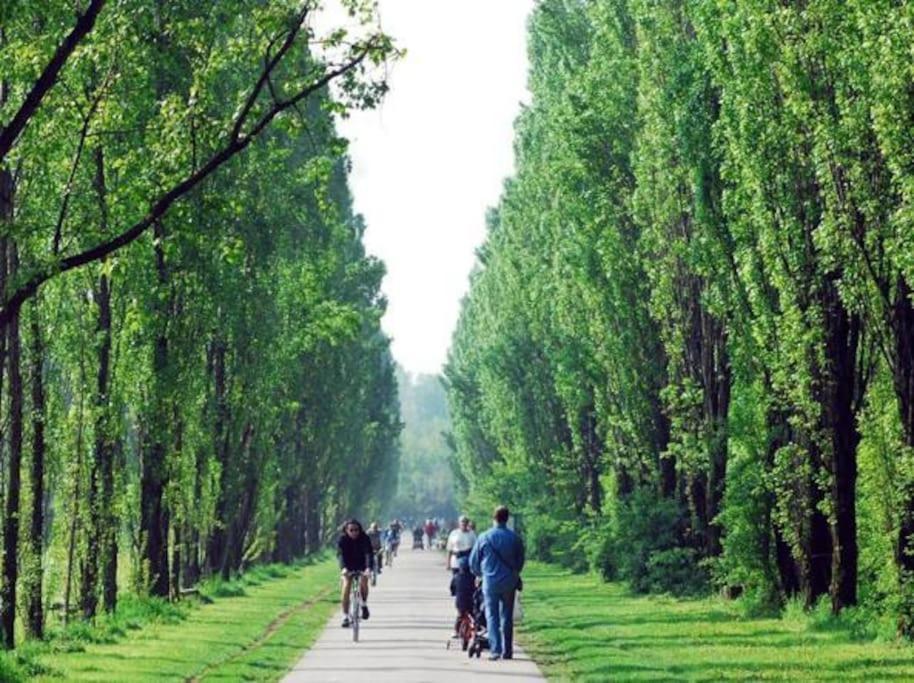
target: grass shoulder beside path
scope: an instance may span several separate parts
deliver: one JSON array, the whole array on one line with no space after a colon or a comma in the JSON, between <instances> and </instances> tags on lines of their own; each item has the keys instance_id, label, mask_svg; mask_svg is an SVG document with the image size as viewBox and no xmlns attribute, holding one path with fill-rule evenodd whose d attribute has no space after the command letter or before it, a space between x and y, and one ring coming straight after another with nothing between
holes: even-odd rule
<instances>
[{"instance_id":1,"label":"grass shoulder beside path","mask_svg":"<svg viewBox=\"0 0 914 683\"><path fill-rule=\"evenodd\" d=\"M799 614L781 618L742 618L737 605L718 599L686 600L669 597L632 595L623 585L603 583L596 575L574 575L561 568L531 562L524 572L522 643L551 680L595 681L662 680L914 680L914 647L906 644L855 639L853 631L844 625Z\"/></svg>"},{"instance_id":2,"label":"grass shoulder beside path","mask_svg":"<svg viewBox=\"0 0 914 683\"><path fill-rule=\"evenodd\" d=\"M90 681L278 680L294 663L303 651L313 643L323 628L336 600L337 566L333 560L323 558L313 563L286 567L278 565L253 569L237 581L217 585L211 591L212 603L182 609L179 614L147 624L107 643L90 643L74 652L48 652L38 656L38 662L47 672L36 679L44 681L75 680Z\"/></svg>"}]
</instances>

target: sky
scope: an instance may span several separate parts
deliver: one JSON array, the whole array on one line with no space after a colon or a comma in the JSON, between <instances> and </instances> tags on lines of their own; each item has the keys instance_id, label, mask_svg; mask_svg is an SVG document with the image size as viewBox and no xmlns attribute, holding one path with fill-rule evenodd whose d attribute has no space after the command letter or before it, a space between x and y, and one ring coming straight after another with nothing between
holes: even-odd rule
<instances>
[{"instance_id":1,"label":"sky","mask_svg":"<svg viewBox=\"0 0 914 683\"><path fill-rule=\"evenodd\" d=\"M522 103L530 100L527 91L526 21L534 0L379 0L381 25L408 54L390 68L389 93L378 110L356 113L339 124L341 134L349 139L353 168L350 181L356 209L368 223L364 240L368 252L383 259L388 271L382 287L389 303L382 325L391 338L394 358L410 373L439 373L445 360L475 257L475 249L484 241L486 208L497 204L504 179L513 173L513 124Z\"/></svg>"}]
</instances>

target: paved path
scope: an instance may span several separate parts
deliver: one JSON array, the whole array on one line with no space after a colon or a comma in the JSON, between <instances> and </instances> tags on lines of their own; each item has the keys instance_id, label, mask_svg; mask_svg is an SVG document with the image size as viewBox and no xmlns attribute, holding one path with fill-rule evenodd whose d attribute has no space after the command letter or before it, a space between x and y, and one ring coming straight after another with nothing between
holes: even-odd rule
<instances>
[{"instance_id":1,"label":"paved path","mask_svg":"<svg viewBox=\"0 0 914 683\"><path fill-rule=\"evenodd\" d=\"M283 681L287 683L352 681L360 683L389 681L442 683L480 681L511 683L544 681L535 664L515 645L513 660L492 662L486 659L487 651L478 659L470 659L460 650L459 641L454 641L450 650L446 649L455 613L448 588L449 577L444 568L444 556L437 551L414 551L402 548L393 568L385 570L370 595L371 618L361 623L360 642L353 644L350 630L341 628L339 610L335 612L323 634Z\"/></svg>"}]
</instances>

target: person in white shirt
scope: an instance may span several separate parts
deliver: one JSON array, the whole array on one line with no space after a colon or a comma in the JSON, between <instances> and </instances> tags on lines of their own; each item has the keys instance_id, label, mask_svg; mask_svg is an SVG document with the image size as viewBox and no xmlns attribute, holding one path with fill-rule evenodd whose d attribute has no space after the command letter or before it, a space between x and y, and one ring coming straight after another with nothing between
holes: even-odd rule
<instances>
[{"instance_id":1,"label":"person in white shirt","mask_svg":"<svg viewBox=\"0 0 914 683\"><path fill-rule=\"evenodd\" d=\"M469 528L469 519L466 515L462 515L459 519L459 526L450 532L446 546L447 555L446 564L446 568L452 571L456 571L459 567L457 560L460 557L469 555L476 541L476 533Z\"/></svg>"}]
</instances>

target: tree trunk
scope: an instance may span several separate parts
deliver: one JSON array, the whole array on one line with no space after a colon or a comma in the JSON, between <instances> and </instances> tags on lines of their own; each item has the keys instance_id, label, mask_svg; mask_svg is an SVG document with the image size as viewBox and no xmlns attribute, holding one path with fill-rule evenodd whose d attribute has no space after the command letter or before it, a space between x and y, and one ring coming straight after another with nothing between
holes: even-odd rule
<instances>
[{"instance_id":1,"label":"tree trunk","mask_svg":"<svg viewBox=\"0 0 914 683\"><path fill-rule=\"evenodd\" d=\"M77 535L79 527L82 486L83 453L84 443L83 437L84 431L84 412L83 393L80 392L77 414L76 453L76 474L74 488L73 505L68 533L68 542L67 563L64 598L64 622L69 624L72 586L76 557ZM80 387L85 385L85 365L83 357L80 353L79 366L80 371L79 378Z\"/></svg>"},{"instance_id":2,"label":"tree trunk","mask_svg":"<svg viewBox=\"0 0 914 683\"><path fill-rule=\"evenodd\" d=\"M321 505L320 495L316 491L314 484L311 484L306 492L306 514L307 526L306 530L307 538L307 553L313 553L319 551L321 547L321 515L320 511Z\"/></svg>"},{"instance_id":3,"label":"tree trunk","mask_svg":"<svg viewBox=\"0 0 914 683\"><path fill-rule=\"evenodd\" d=\"M229 486L231 481L229 455L229 421L226 376L226 344L217 337L213 342L213 385L215 408L214 430L213 441L215 449L215 457L220 466L220 485L216 502L215 517L216 525L212 532L207 549L207 563L210 571L220 570L225 553L228 532L227 523L228 500L230 495Z\"/></svg>"},{"instance_id":4,"label":"tree trunk","mask_svg":"<svg viewBox=\"0 0 914 683\"><path fill-rule=\"evenodd\" d=\"M905 444L910 449L914 449L914 305L912 288L903 277L899 277L896 287L893 315L893 384L899 408ZM900 634L914 639L914 488L909 485L905 490L897 544L896 562L898 566L901 585L902 603L898 626Z\"/></svg>"},{"instance_id":5,"label":"tree trunk","mask_svg":"<svg viewBox=\"0 0 914 683\"><path fill-rule=\"evenodd\" d=\"M775 519L773 514L777 504L777 496L774 490L768 488L765 497L765 517L767 521L765 527L770 530L763 542L763 556L767 564L773 560L777 573L778 588L784 597L792 597L798 594L801 588L801 581L799 568L785 538L785 531ZM771 473L774 468L777 451L790 442L790 428L786 411L769 404L766 414L767 445L766 450L766 472ZM770 396L773 392L769 376L765 376L765 393Z\"/></svg>"},{"instance_id":6,"label":"tree trunk","mask_svg":"<svg viewBox=\"0 0 914 683\"><path fill-rule=\"evenodd\" d=\"M4 648L11 649L14 645L13 627L15 619L15 577L11 584L7 579L7 558L12 557L15 566L15 542L12 546L12 556L9 552L11 546L6 542L9 538L6 534L12 522L18 520L18 502L11 508L9 493L13 491L18 499L19 489L18 481L13 485L13 463L10 461L6 495L4 500L6 515L4 522L4 532L5 548L3 584L0 588L0 625L3 629ZM4 167L0 167L0 226L6 228L13 218L14 184L12 174ZM9 281L8 258L9 245L6 237L0 237L0 288L5 289ZM8 349L8 328L0 330L0 385L2 385L2 377ZM6 83L0 83L0 104L6 101ZM15 477L19 477L17 465ZM14 514L9 514L12 508Z\"/></svg>"},{"instance_id":7,"label":"tree trunk","mask_svg":"<svg viewBox=\"0 0 914 683\"><path fill-rule=\"evenodd\" d=\"M9 470L4 529L3 585L0 594L0 624L3 630L3 643L8 650L14 647L15 618L17 601L18 562L19 554L21 469L23 429L23 389L21 371L21 354L19 324L19 312L11 316L7 330L9 354L8 365L10 405L9 428ZM17 246L13 243L8 245L9 253L8 273L13 277L18 268ZM11 188L12 182L1 181L3 186Z\"/></svg>"},{"instance_id":8,"label":"tree trunk","mask_svg":"<svg viewBox=\"0 0 914 683\"><path fill-rule=\"evenodd\" d=\"M602 484L600 478L602 473L603 455L603 445L597 429L596 409L591 403L586 409L584 418L585 428L584 433L585 437L584 442L587 467L588 501L592 511L597 515L602 514L603 496Z\"/></svg>"},{"instance_id":9,"label":"tree trunk","mask_svg":"<svg viewBox=\"0 0 914 683\"><path fill-rule=\"evenodd\" d=\"M164 394L168 385L168 349L167 328L169 308L166 295L168 280L164 249L165 230L160 220L154 227L154 248L158 289L155 306L158 329L153 349L153 404L143 461L141 480L141 523L140 527L144 548L143 556L148 563L151 595L169 597L168 518L164 503L164 493L166 481L166 427L167 401Z\"/></svg>"},{"instance_id":10,"label":"tree trunk","mask_svg":"<svg viewBox=\"0 0 914 683\"><path fill-rule=\"evenodd\" d=\"M114 459L120 447L119 441L114 444L109 457L105 462L102 472L102 493L107 515L105 551L102 578L102 589L103 605L106 612L112 613L116 610L117 602L117 570L119 522L113 510L114 490Z\"/></svg>"},{"instance_id":11,"label":"tree trunk","mask_svg":"<svg viewBox=\"0 0 914 683\"><path fill-rule=\"evenodd\" d=\"M31 550L36 562L35 575L29 577L27 628L30 637L41 639L44 637L44 620L42 590L43 580L44 513L45 493L44 489L45 443L44 429L45 421L45 402L43 378L44 350L39 315L39 300L35 298L32 308L31 331L32 415L33 445L31 472L32 505L30 531Z\"/></svg>"},{"instance_id":12,"label":"tree trunk","mask_svg":"<svg viewBox=\"0 0 914 683\"><path fill-rule=\"evenodd\" d=\"M702 308L701 318L702 336L701 371L704 400L704 418L709 450L709 464L706 508L707 532L705 552L708 557L718 557L722 551L722 528L717 519L723 504L728 453L728 423L732 376L727 348L727 337L724 322Z\"/></svg>"},{"instance_id":13,"label":"tree trunk","mask_svg":"<svg viewBox=\"0 0 914 683\"><path fill-rule=\"evenodd\" d=\"M180 599L181 583L181 571L183 559L183 544L187 541L182 533L183 519L175 518L172 524L173 545L172 546L170 590L172 599ZM183 424L180 412L175 404L173 408L174 452L181 455L183 449Z\"/></svg>"},{"instance_id":14,"label":"tree trunk","mask_svg":"<svg viewBox=\"0 0 914 683\"><path fill-rule=\"evenodd\" d=\"M856 604L857 594L858 556L856 514L857 447L860 441L857 425L858 396L865 390L864 379L858 376L857 356L862 323L858 315L848 313L842 304L835 284L831 282L826 285L825 306L827 336L825 345L826 367L826 381L824 389L826 427L830 437L830 453L826 463L830 476L830 494L834 517L831 528L833 550L830 591L833 612L838 613L843 607Z\"/></svg>"}]
</instances>

